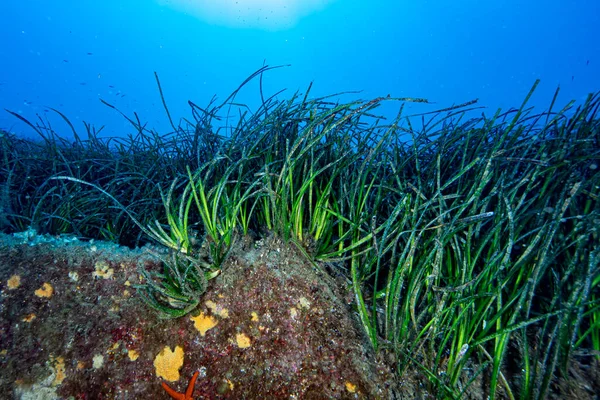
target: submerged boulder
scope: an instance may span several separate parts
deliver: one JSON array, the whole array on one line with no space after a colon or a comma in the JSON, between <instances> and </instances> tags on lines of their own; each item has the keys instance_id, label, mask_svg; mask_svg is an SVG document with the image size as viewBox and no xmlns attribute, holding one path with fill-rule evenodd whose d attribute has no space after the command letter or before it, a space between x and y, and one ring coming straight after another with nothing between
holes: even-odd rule
<instances>
[{"instance_id":1,"label":"submerged boulder","mask_svg":"<svg viewBox=\"0 0 600 400\"><path fill-rule=\"evenodd\" d=\"M193 399L245 398L318 399L392 398L395 379L390 368L376 359L347 300L351 298L343 283L335 280L291 245L273 236L257 242L240 241L232 248L219 276L212 280L197 309L186 316L172 320L159 319L135 294L134 285L141 283L138 268L160 270L160 262L143 249L132 250L110 244L57 239L20 243L5 236L0 248L0 285L2 289L0 315L0 367L3 371L0 390L17 398L45 382L52 382L42 386L63 398L111 399L168 398L161 385L169 376L168 384L175 390L184 391L190 378L198 371ZM34 292L47 283L53 286L52 297L37 297ZM98 264L113 270L112 275L97 276ZM58 370L56 359L61 359L61 380L50 379ZM19 276L20 284L14 288L15 276Z\"/></svg>"}]
</instances>

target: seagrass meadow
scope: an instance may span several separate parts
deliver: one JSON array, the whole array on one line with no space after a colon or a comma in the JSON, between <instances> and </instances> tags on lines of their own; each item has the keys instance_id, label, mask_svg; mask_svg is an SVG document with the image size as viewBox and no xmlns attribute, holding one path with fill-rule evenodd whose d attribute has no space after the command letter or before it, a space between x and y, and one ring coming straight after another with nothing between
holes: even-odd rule
<instances>
[{"instance_id":1,"label":"seagrass meadow","mask_svg":"<svg viewBox=\"0 0 600 400\"><path fill-rule=\"evenodd\" d=\"M134 299L146 305L136 309L156 327L196 317L208 296L227 295L225 275L235 261L254 269L252 261L241 261L241 254L265 242L274 253L295 257L322 282L337 281L341 302L367 349L365 355L391 371L389 391L375 391L348 381L320 396L309 383L294 390L297 398L387 398L594 399L600 391L600 147L600 93L592 94L582 103L556 109L557 92L544 112L533 111L527 104L538 83L518 108L485 115L475 102L427 112L409 116L404 108L410 102L428 103L425 99L381 97L366 101L339 102L336 96L313 98L309 89L283 100L281 92L266 98L260 90L261 106L254 112L234 101L240 89L251 80L261 80L270 67L260 68L222 103L215 100L203 108L190 101L190 117L173 120L157 76L157 84L172 131L166 134L147 129L142 116L123 114L133 133L108 138L88 123L82 133L59 110L53 110L64 123L59 129L42 118L33 122L7 109L39 136L31 141L4 130L0 136L0 226L7 235L34 229L40 235L71 235L83 241L110 242L132 248L149 246L156 263L137 268ZM197 388L193 398L243 398L231 377L207 395ZM274 279L264 266L240 276L252 282ZM388 120L377 113L383 103L397 104L397 118ZM0 273L3 302L8 303L10 269ZM17 350L1 346L4 367ZM271 398L290 398L291 392L271 390ZM6 336L13 325L5 314L1 332ZM261 379L268 379L268 368L261 368ZM302 300L296 312L310 309ZM264 396L259 386L253 386L257 397ZM265 333L257 330L251 340Z\"/></svg>"}]
</instances>

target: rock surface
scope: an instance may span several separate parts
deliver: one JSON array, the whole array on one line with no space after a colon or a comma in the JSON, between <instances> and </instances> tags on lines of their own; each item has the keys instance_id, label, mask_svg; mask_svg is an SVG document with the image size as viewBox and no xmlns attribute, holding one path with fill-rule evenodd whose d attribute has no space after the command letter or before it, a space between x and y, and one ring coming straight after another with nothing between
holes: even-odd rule
<instances>
[{"instance_id":1,"label":"rock surface","mask_svg":"<svg viewBox=\"0 0 600 400\"><path fill-rule=\"evenodd\" d=\"M140 284L139 268L160 269L160 261L142 249L132 250L106 243L93 243L61 238L45 238L31 234L15 238L4 235L0 240L0 392L7 398L122 399L169 398L160 385L165 381L175 390L184 391L195 370L200 372L193 394L193 399L334 399L391 399L395 378L387 366L376 361L349 305L345 289L293 247L275 238L241 241L232 249L219 277L211 281L199 307L189 315L175 320L161 320L141 302L131 285Z\"/></svg>"}]
</instances>

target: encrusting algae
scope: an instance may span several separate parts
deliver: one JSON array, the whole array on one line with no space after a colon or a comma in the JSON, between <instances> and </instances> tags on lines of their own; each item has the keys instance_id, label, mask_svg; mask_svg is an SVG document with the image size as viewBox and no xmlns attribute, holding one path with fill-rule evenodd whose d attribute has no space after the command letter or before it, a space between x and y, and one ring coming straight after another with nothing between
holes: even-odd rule
<instances>
[{"instance_id":1,"label":"encrusting algae","mask_svg":"<svg viewBox=\"0 0 600 400\"><path fill-rule=\"evenodd\" d=\"M179 380L180 377L179 370L183 365L184 353L182 346L176 346L174 351L171 350L169 346L165 346L157 356L154 361L155 372L158 377L161 377L167 381L173 382Z\"/></svg>"},{"instance_id":2,"label":"encrusting algae","mask_svg":"<svg viewBox=\"0 0 600 400\"><path fill-rule=\"evenodd\" d=\"M21 277L18 275L13 275L8 279L7 284L9 290L13 290L19 287L21 283Z\"/></svg>"},{"instance_id":3,"label":"encrusting algae","mask_svg":"<svg viewBox=\"0 0 600 400\"><path fill-rule=\"evenodd\" d=\"M229 314L227 309L222 307L223 306L218 305L214 302L210 300L209 300L205 302L205 305L211 310L213 314L217 315L222 318L228 318Z\"/></svg>"},{"instance_id":4,"label":"encrusting algae","mask_svg":"<svg viewBox=\"0 0 600 400\"><path fill-rule=\"evenodd\" d=\"M139 357L139 353L135 350L128 350L128 356L131 361L136 361Z\"/></svg>"},{"instance_id":5,"label":"encrusting algae","mask_svg":"<svg viewBox=\"0 0 600 400\"><path fill-rule=\"evenodd\" d=\"M61 384L65 380L66 376L65 371L65 362L64 357L60 356L56 357L50 357L50 362L52 365L55 376L51 386L57 386Z\"/></svg>"},{"instance_id":6,"label":"encrusting algae","mask_svg":"<svg viewBox=\"0 0 600 400\"><path fill-rule=\"evenodd\" d=\"M33 321L36 317L37 316L33 313L31 313L22 318L22 321L25 322L29 323Z\"/></svg>"},{"instance_id":7,"label":"encrusting algae","mask_svg":"<svg viewBox=\"0 0 600 400\"><path fill-rule=\"evenodd\" d=\"M251 341L249 337L243 333L240 333L236 335L236 342L238 347L244 349L242 348L247 348L251 346Z\"/></svg>"},{"instance_id":8,"label":"encrusting algae","mask_svg":"<svg viewBox=\"0 0 600 400\"><path fill-rule=\"evenodd\" d=\"M54 290L51 284L47 282L45 282L42 286L42 287L36 290L35 293L36 296L42 298L49 298L53 296Z\"/></svg>"},{"instance_id":9,"label":"encrusting algae","mask_svg":"<svg viewBox=\"0 0 600 400\"><path fill-rule=\"evenodd\" d=\"M207 315L201 312L198 316L195 317L191 316L190 318L194 323L195 328L200 332L201 336L205 336L206 332L216 326L218 322L214 317Z\"/></svg>"},{"instance_id":10,"label":"encrusting algae","mask_svg":"<svg viewBox=\"0 0 600 400\"><path fill-rule=\"evenodd\" d=\"M106 261L101 260L101 261L96 262L95 266L95 270L92 274L94 278L111 279L114 273L114 269L110 267Z\"/></svg>"}]
</instances>

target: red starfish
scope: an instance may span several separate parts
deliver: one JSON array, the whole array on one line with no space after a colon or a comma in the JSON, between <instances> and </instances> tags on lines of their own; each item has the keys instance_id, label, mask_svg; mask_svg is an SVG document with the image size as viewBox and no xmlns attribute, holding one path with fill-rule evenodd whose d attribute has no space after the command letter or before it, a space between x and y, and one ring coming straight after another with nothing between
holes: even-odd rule
<instances>
[{"instance_id":1,"label":"red starfish","mask_svg":"<svg viewBox=\"0 0 600 400\"><path fill-rule=\"evenodd\" d=\"M165 383L163 381L162 386L165 390L173 399L180 400L193 400L192 395L194 388L196 380L199 374L199 371L196 371L192 377L185 393L181 393L177 392L171 388Z\"/></svg>"}]
</instances>

